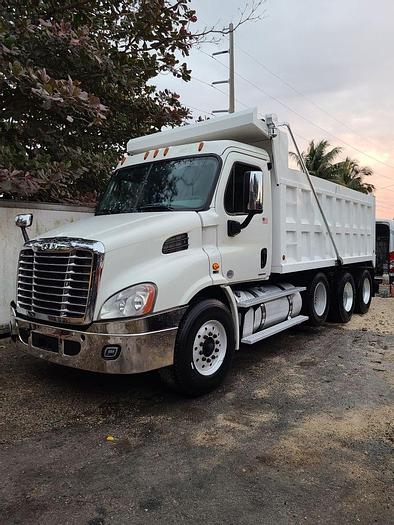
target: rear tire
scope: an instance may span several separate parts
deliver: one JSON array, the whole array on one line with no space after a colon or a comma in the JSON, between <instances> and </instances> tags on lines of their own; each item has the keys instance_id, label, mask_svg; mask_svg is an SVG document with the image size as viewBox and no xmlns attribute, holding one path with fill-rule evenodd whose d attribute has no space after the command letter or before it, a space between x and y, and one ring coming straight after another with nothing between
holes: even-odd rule
<instances>
[{"instance_id":1,"label":"rear tire","mask_svg":"<svg viewBox=\"0 0 394 525\"><path fill-rule=\"evenodd\" d=\"M368 312L372 300L373 284L371 275L368 270L364 270L359 273L356 277L355 282L356 290L355 313L364 314Z\"/></svg>"},{"instance_id":2,"label":"rear tire","mask_svg":"<svg viewBox=\"0 0 394 525\"><path fill-rule=\"evenodd\" d=\"M346 272L340 274L336 279L333 286L330 311L329 313L329 317L331 321L339 323L346 323L350 321L354 310L355 305L356 293L354 280L351 274Z\"/></svg>"},{"instance_id":3,"label":"rear tire","mask_svg":"<svg viewBox=\"0 0 394 525\"><path fill-rule=\"evenodd\" d=\"M164 383L172 389L191 397L203 395L215 389L222 383L230 368L235 350L235 342L234 329L232 317L227 307L217 299L206 299L192 306L186 314L181 323L178 332L174 352L174 362L173 366L160 370L159 373Z\"/></svg>"},{"instance_id":4,"label":"rear tire","mask_svg":"<svg viewBox=\"0 0 394 525\"><path fill-rule=\"evenodd\" d=\"M304 293L303 300L303 313L309 317L308 324L315 326L319 326L325 322L329 311L330 301L330 289L328 280L324 273L320 272L315 275Z\"/></svg>"}]
</instances>

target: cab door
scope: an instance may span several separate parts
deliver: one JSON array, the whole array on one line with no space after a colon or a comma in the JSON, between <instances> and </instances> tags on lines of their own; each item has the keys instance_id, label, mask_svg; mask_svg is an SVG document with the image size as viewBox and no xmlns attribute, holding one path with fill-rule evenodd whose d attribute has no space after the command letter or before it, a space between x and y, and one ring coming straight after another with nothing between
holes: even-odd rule
<instances>
[{"instance_id":1,"label":"cab door","mask_svg":"<svg viewBox=\"0 0 394 525\"><path fill-rule=\"evenodd\" d=\"M221 268L223 276L229 283L254 280L268 279L271 269L271 238L272 240L270 174L267 168L267 160L231 152L225 162L216 197L216 209L220 218L220 224L218 230L218 246L221 256ZM257 213L252 216L249 224L236 235L232 236L229 233L229 221L235 221L242 223L248 218L248 182L251 172L261 171L263 175L263 202L262 213Z\"/></svg>"}]
</instances>

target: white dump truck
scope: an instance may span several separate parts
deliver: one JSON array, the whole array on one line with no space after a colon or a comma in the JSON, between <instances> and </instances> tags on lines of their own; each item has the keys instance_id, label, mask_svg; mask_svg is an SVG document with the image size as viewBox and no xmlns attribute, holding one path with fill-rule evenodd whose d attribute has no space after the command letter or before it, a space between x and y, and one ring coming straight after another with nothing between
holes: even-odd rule
<instances>
[{"instance_id":1,"label":"white dump truck","mask_svg":"<svg viewBox=\"0 0 394 525\"><path fill-rule=\"evenodd\" d=\"M60 228L29 241L25 228L31 224L32 215L17 216L16 222L22 229L26 241L20 253L15 301L12 305L14 337L23 350L37 357L60 364L96 372L130 374L158 369L166 382L187 395L200 395L217 387L227 374L235 351L242 345L251 345L301 323L323 324L328 316L335 322L346 323L354 312L364 314L370 306L375 262L375 205L373 197L309 175L304 165L304 172L288 168L288 136L295 139L288 124L279 125L274 115L258 120L255 109L130 140L127 146L127 153L117 167L93 217Z\"/></svg>"}]
</instances>

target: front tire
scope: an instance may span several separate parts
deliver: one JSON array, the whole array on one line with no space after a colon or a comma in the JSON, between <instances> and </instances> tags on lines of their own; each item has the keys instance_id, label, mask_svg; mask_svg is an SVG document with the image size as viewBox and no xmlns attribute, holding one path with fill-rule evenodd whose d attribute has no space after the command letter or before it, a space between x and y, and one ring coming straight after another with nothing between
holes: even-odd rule
<instances>
[{"instance_id":1,"label":"front tire","mask_svg":"<svg viewBox=\"0 0 394 525\"><path fill-rule=\"evenodd\" d=\"M345 271L338 276L334 284L330 311L329 316L331 321L339 323L346 323L350 321L354 310L355 304L356 293L354 280L351 274Z\"/></svg>"},{"instance_id":2,"label":"front tire","mask_svg":"<svg viewBox=\"0 0 394 525\"><path fill-rule=\"evenodd\" d=\"M358 274L355 281L356 289L356 296L355 307L354 311L360 314L364 314L368 312L371 303L372 297L373 284L371 274L368 270L364 270Z\"/></svg>"},{"instance_id":3,"label":"front tire","mask_svg":"<svg viewBox=\"0 0 394 525\"><path fill-rule=\"evenodd\" d=\"M159 371L163 381L171 388L188 396L193 397L205 394L217 388L223 381L229 371L235 350L234 326L230 312L224 304L215 299L207 299L196 304L189 309L181 323L179 328L174 351L174 365Z\"/></svg>"}]
</instances>

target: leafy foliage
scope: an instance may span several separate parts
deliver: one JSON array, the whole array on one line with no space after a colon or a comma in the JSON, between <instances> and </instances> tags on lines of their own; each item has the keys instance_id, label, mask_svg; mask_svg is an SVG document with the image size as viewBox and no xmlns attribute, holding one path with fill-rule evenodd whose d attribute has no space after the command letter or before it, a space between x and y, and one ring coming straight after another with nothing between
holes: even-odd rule
<instances>
[{"instance_id":1,"label":"leafy foliage","mask_svg":"<svg viewBox=\"0 0 394 525\"><path fill-rule=\"evenodd\" d=\"M361 167L357 161L348 157L343 161L335 162L343 149L339 147L331 148L330 143L326 140L322 140L316 143L313 139L309 144L307 151L301 153L304 162L310 174L342 185L364 193L371 193L375 189L373 185L364 181L364 177L370 176L374 173L372 169L367 167ZM290 157L297 162L298 166L301 168L300 160L296 153L291 152Z\"/></svg>"},{"instance_id":2,"label":"leafy foliage","mask_svg":"<svg viewBox=\"0 0 394 525\"><path fill-rule=\"evenodd\" d=\"M178 58L187 56L194 39L189 27L196 19L195 13L189 6L189 0L66 0L62 2L50 0L0 0L0 194L7 198L24 198L60 202L92 202L105 183L127 140L133 137L157 131L163 127L180 125L189 117L188 110L180 104L178 95L168 90L159 91L148 82L160 73L168 73L186 81L190 79L190 70Z\"/></svg>"}]
</instances>

